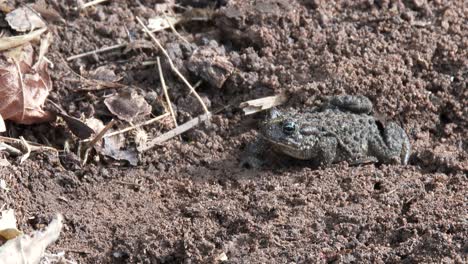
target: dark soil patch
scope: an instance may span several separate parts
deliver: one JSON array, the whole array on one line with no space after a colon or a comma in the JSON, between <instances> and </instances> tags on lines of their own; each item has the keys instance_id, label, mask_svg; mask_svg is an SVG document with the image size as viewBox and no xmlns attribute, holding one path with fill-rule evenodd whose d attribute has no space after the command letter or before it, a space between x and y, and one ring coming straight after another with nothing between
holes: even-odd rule
<instances>
[{"instance_id":1,"label":"dark soil patch","mask_svg":"<svg viewBox=\"0 0 468 264\"><path fill-rule=\"evenodd\" d=\"M192 83L205 79L198 90L212 109L225 108L209 122L177 139L142 155L138 167L133 167L106 158L94 159L86 167L66 166L50 153L34 154L21 165L16 157L7 157L13 165L0 168L0 174L12 191L1 194L1 203L16 210L20 228L28 232L47 223L54 213L61 212L65 217L65 227L58 242L48 249L53 252L65 251L68 258L85 263L216 263L221 254L226 254L228 263L464 263L468 262L468 178L468 27L465 1L282 1L225 0L221 1L177 1L183 5L204 6L208 2L216 2L213 17L208 21L187 22L178 30L192 44L186 44L169 30L157 33L158 38L168 50L176 65ZM303 109L319 104L326 95L349 93L369 96L380 114L401 123L409 135L414 152L408 166L373 165L351 166L340 164L318 169L288 161L274 162L259 171L240 168L238 162L242 147L253 138L255 132L237 108L239 102L287 91L291 98L285 106ZM81 91L89 87L70 72L62 58L87 51L128 41L128 36L139 41L147 40L133 16L148 18L156 15L154 6L162 1L110 1L82 12L73 11L71 1L47 1L67 22L55 22L50 26L55 39L47 57L56 65L52 72L55 89L50 97L73 116L96 117L107 122L111 117L103 106L103 100L117 89ZM124 53L120 50L74 60L68 65L86 77L100 65L113 70L123 84L131 86L153 106L153 115L159 115L162 109L157 99L162 93L156 65L143 66L142 62L155 60L160 55L148 41L145 46ZM8 124L9 134L63 149L65 140L72 137L64 126L55 124L24 126ZM184 122L202 111L185 86L171 72L164 59L163 66L179 121ZM230 67L236 68L227 78L197 72L197 68L207 69L203 56L191 57L196 49L220 60L216 73L228 75ZM151 139L170 128L169 124L157 124L144 128Z\"/></svg>"}]
</instances>

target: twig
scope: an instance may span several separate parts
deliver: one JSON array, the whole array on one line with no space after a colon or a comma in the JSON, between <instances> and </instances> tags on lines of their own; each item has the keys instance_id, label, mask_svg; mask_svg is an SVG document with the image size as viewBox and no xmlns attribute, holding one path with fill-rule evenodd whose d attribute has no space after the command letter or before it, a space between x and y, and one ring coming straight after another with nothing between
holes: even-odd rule
<instances>
[{"instance_id":1,"label":"twig","mask_svg":"<svg viewBox=\"0 0 468 264\"><path fill-rule=\"evenodd\" d=\"M172 107L172 103L171 102L168 94L167 89L165 82L164 76L163 76L159 55L157 58L157 62L159 74L163 91L168 105L169 110L171 114L175 127L177 127L178 126L175 114Z\"/></svg>"},{"instance_id":2,"label":"twig","mask_svg":"<svg viewBox=\"0 0 468 264\"><path fill-rule=\"evenodd\" d=\"M131 126L121 130L106 134L103 136L104 138L108 137L113 136L127 132L138 128L144 126L151 124L159 120L168 116L169 116L169 113L166 113L151 119L139 124ZM87 142L91 141L90 139L86 139L81 142Z\"/></svg>"},{"instance_id":3,"label":"twig","mask_svg":"<svg viewBox=\"0 0 468 264\"><path fill-rule=\"evenodd\" d=\"M80 6L81 9L83 9L97 4L102 3L108 0L94 0L92 1L91 1Z\"/></svg>"},{"instance_id":4,"label":"twig","mask_svg":"<svg viewBox=\"0 0 468 264\"><path fill-rule=\"evenodd\" d=\"M127 44L125 43L123 44L118 44L107 47L102 48L95 50L71 56L66 59L66 61L69 61L84 57L92 55L109 51L116 49L122 48L127 46Z\"/></svg>"},{"instance_id":5,"label":"twig","mask_svg":"<svg viewBox=\"0 0 468 264\"><path fill-rule=\"evenodd\" d=\"M45 150L52 151L57 153L60 152L56 149L52 147L44 146L30 141L26 141L30 147L31 149L31 151L41 151ZM22 145L23 144L22 140L19 139L6 137L0 136L0 142L6 142L12 144L18 144Z\"/></svg>"},{"instance_id":6,"label":"twig","mask_svg":"<svg viewBox=\"0 0 468 264\"><path fill-rule=\"evenodd\" d=\"M82 156L82 165L85 165L87 161L89 153L92 148L98 141L102 139L107 131L114 125L115 121L115 119L112 119L94 138L84 146L84 150L79 148L79 153L81 158Z\"/></svg>"},{"instance_id":7,"label":"twig","mask_svg":"<svg viewBox=\"0 0 468 264\"><path fill-rule=\"evenodd\" d=\"M145 151L150 149L164 142L185 132L204 121L208 120L211 118L212 114L213 113L209 112L192 119L185 123L159 136L151 141L145 146L141 149L141 151Z\"/></svg>"},{"instance_id":8,"label":"twig","mask_svg":"<svg viewBox=\"0 0 468 264\"><path fill-rule=\"evenodd\" d=\"M195 96L202 106L206 114L210 113L209 112L209 111L202 99L192 86L187 80L174 65L169 55L154 35L144 24L139 17L136 17L137 20L143 28L144 30L150 37L157 46L163 53L167 59L171 67L171 68L181 79L188 87L194 94Z\"/></svg>"},{"instance_id":9,"label":"twig","mask_svg":"<svg viewBox=\"0 0 468 264\"><path fill-rule=\"evenodd\" d=\"M76 253L87 254L92 254L95 253L89 250L84 250L69 248L58 248L58 250L63 251Z\"/></svg>"},{"instance_id":10,"label":"twig","mask_svg":"<svg viewBox=\"0 0 468 264\"><path fill-rule=\"evenodd\" d=\"M38 58L36 62L33 66L33 67L31 68L36 69L42 64L42 62L45 58L45 54L46 54L51 43L52 35L53 34L49 31L46 36L45 38L41 39L40 47L39 50L39 54ZM31 9L33 8L27 7ZM51 87L47 87L48 89Z\"/></svg>"},{"instance_id":11,"label":"twig","mask_svg":"<svg viewBox=\"0 0 468 264\"><path fill-rule=\"evenodd\" d=\"M143 67L144 66L148 66L152 65L157 64L157 61L151 60L153 61L149 60L151 61L144 61L141 63Z\"/></svg>"},{"instance_id":12,"label":"twig","mask_svg":"<svg viewBox=\"0 0 468 264\"><path fill-rule=\"evenodd\" d=\"M14 155L18 156L22 154L22 152L18 149L3 142L0 142L0 150L5 150L9 153L13 155Z\"/></svg>"},{"instance_id":13,"label":"twig","mask_svg":"<svg viewBox=\"0 0 468 264\"><path fill-rule=\"evenodd\" d=\"M31 148L30 146L25 139L21 136L20 135L20 139L22 143L26 150L26 153L22 156L20 160L20 164L24 162L27 158L28 159L31 153Z\"/></svg>"},{"instance_id":14,"label":"twig","mask_svg":"<svg viewBox=\"0 0 468 264\"><path fill-rule=\"evenodd\" d=\"M23 78L20 67L16 59L13 59L13 61L17 70L18 74L18 81L21 93L22 99L21 98L22 102L26 102L25 101L25 92ZM25 119L24 118L25 112L25 105L24 103L22 104L21 115L21 120Z\"/></svg>"},{"instance_id":15,"label":"twig","mask_svg":"<svg viewBox=\"0 0 468 264\"><path fill-rule=\"evenodd\" d=\"M116 122L115 119L112 119L95 137L89 142L88 147L89 148L93 147L97 142L103 138L105 134L115 123Z\"/></svg>"},{"instance_id":16,"label":"twig","mask_svg":"<svg viewBox=\"0 0 468 264\"><path fill-rule=\"evenodd\" d=\"M143 187L143 185L141 184L129 182L123 181L117 181L117 183L124 185L126 185L136 187Z\"/></svg>"},{"instance_id":17,"label":"twig","mask_svg":"<svg viewBox=\"0 0 468 264\"><path fill-rule=\"evenodd\" d=\"M190 44L183 36L179 34L177 30L176 30L174 26L168 19L166 15L166 14L163 13L164 18L169 25L174 34L181 39L187 44Z\"/></svg>"},{"instance_id":18,"label":"twig","mask_svg":"<svg viewBox=\"0 0 468 264\"><path fill-rule=\"evenodd\" d=\"M198 82L193 85L194 90L195 89L199 87L202 83L202 80L199 80ZM190 94L193 92L191 91L188 93Z\"/></svg>"},{"instance_id":19,"label":"twig","mask_svg":"<svg viewBox=\"0 0 468 264\"><path fill-rule=\"evenodd\" d=\"M195 88L197 88L202 84L202 80L200 80L196 83L194 83L196 84L192 86Z\"/></svg>"},{"instance_id":20,"label":"twig","mask_svg":"<svg viewBox=\"0 0 468 264\"><path fill-rule=\"evenodd\" d=\"M391 194L397 191L399 189L397 188L396 188L392 190L387 192L388 193L383 193L382 195L386 196Z\"/></svg>"},{"instance_id":21,"label":"twig","mask_svg":"<svg viewBox=\"0 0 468 264\"><path fill-rule=\"evenodd\" d=\"M280 105L286 102L288 98L285 94L279 94L281 95L270 96L244 102L241 103L240 106L244 112L245 115L248 115L264 110Z\"/></svg>"}]
</instances>

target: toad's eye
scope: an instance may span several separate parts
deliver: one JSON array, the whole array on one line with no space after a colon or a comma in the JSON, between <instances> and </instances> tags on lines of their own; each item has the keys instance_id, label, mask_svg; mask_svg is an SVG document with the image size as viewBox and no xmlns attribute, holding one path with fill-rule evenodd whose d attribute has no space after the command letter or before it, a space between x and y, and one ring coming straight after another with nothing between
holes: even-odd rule
<instances>
[{"instance_id":1,"label":"toad's eye","mask_svg":"<svg viewBox=\"0 0 468 264\"><path fill-rule=\"evenodd\" d=\"M282 129L283 133L288 134L286 135L291 135L296 129L296 123L292 121L287 121L283 124Z\"/></svg>"}]
</instances>

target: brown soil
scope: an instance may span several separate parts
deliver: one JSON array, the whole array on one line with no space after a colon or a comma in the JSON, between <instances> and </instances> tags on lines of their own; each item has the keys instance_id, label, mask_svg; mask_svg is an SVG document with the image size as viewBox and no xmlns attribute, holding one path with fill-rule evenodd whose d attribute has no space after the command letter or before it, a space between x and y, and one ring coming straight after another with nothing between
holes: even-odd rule
<instances>
[{"instance_id":1,"label":"brown soil","mask_svg":"<svg viewBox=\"0 0 468 264\"><path fill-rule=\"evenodd\" d=\"M224 252L229 263L466 263L468 259L468 138L468 39L467 6L465 1L426 1L408 0L388 1L218 0L213 17L207 21L186 21L178 30L192 44L186 44L169 30L157 33L158 38L168 50L176 65L193 83L205 78L198 90L212 109L224 108L211 121L176 139L141 155L137 167L103 157L93 159L85 167L66 165L64 160L47 153L34 154L21 165L18 157L6 156L13 165L0 168L0 174L11 190L1 193L1 203L16 210L19 227L26 232L42 227L57 211L65 215L65 227L58 242L48 249L52 252L65 251L67 258L85 263L216 263ZM345 93L366 95L372 100L378 113L401 123L410 136L413 150L409 166L375 165L350 166L344 163L325 168L315 168L286 159L272 160L261 170L239 168L239 156L243 148L254 136L253 118L243 117L236 105L243 101L280 93L287 92L291 97L284 107L304 109L320 103L324 96ZM47 1L66 21L49 22L55 40L47 56L56 65L53 70L54 90L50 97L73 116L96 117L108 123L110 116L103 105L104 98L117 90L82 91L89 87L70 72L62 58L129 40L128 33L135 40L148 40L141 30L134 16L146 19L155 16L155 6L160 0L110 1L78 13L71 8L76 1ZM154 116L161 113L158 97L162 95L156 65L142 66L142 62L161 56L147 41L142 47L123 53L121 49L68 62L71 68L85 76L101 65L122 77L121 84L130 85L152 103ZM76 152L76 140L61 123L27 126L8 123L8 136L22 136L29 140L63 149L66 138ZM199 114L202 110L183 84L173 75L164 59L163 67L180 124ZM150 139L170 128L170 122L145 127ZM206 69L210 67L203 58L219 61L218 74L207 74ZM180 0L180 4L202 7L211 1ZM195 49L202 52L192 57ZM236 70L227 76L231 67Z\"/></svg>"}]
</instances>

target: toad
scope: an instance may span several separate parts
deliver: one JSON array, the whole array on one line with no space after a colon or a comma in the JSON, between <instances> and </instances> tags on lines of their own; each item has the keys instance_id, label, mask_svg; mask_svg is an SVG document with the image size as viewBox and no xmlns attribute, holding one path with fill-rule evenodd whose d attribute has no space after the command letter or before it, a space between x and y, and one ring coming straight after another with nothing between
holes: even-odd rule
<instances>
[{"instance_id":1,"label":"toad","mask_svg":"<svg viewBox=\"0 0 468 264\"><path fill-rule=\"evenodd\" d=\"M275 109L271 109L265 120L260 125L259 140L247 147L246 152L242 159L242 166L259 167L262 163L261 157L268 149L272 149L276 152L301 160L310 160L319 165L327 165L343 161L353 164L372 163L407 164L411 149L411 145L407 135L403 129L393 121L384 125L372 115L373 106L370 100L364 96L341 95L332 97L319 108L304 112L298 112L293 110L285 112Z\"/></svg>"}]
</instances>

